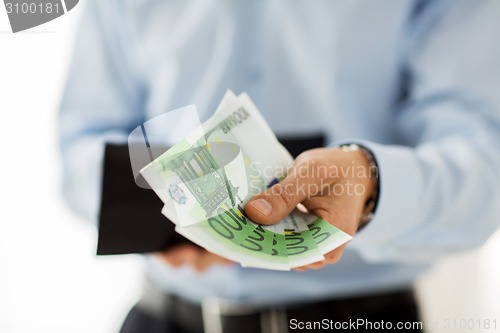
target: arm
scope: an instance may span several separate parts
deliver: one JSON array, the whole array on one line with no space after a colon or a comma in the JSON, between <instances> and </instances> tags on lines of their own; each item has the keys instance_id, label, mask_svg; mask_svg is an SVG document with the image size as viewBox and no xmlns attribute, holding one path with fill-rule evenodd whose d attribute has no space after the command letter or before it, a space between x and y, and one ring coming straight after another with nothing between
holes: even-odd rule
<instances>
[{"instance_id":1,"label":"arm","mask_svg":"<svg viewBox=\"0 0 500 333\"><path fill-rule=\"evenodd\" d=\"M100 218L98 254L111 254L156 251L170 246L174 248L155 254L161 259L173 266L188 264L199 270L203 270L215 264L229 264L226 260L190 244L185 238L174 232L174 225L160 214L162 204L152 191L139 188L135 185L126 146L128 134L144 121L143 104L146 89L134 58L134 50L123 29L123 15L119 2L94 0L88 3L81 25L60 110L59 123L60 139L64 165L64 196L70 206L82 216L91 221L96 221L100 210Z\"/></svg>"},{"instance_id":2,"label":"arm","mask_svg":"<svg viewBox=\"0 0 500 333\"><path fill-rule=\"evenodd\" d=\"M99 231L98 254L115 254L157 251L186 240L175 232L173 224L169 223L160 213L162 204L153 192L136 186L131 168L127 143L128 134L143 121L145 86L135 68L134 50L124 31L127 25L120 5L114 2L90 1L86 10L78 37L60 112L60 127L61 145L64 162L64 195L70 206L79 214L91 221L96 221L99 213Z\"/></svg>"},{"instance_id":3,"label":"arm","mask_svg":"<svg viewBox=\"0 0 500 333\"><path fill-rule=\"evenodd\" d=\"M395 111L396 129L405 146L385 145L355 140L370 149L378 161L380 176L380 198L375 218L357 234L350 246L358 251L366 260L374 262L405 261L430 261L440 255L482 244L500 226L500 93L500 45L494 32L500 30L500 1L455 1L433 1L429 11L424 11L414 24L405 66L409 78L408 95L401 107ZM269 215L263 214L250 205L246 206L247 213L255 220L264 223L273 223L302 200L308 208L350 234L356 231L365 196L338 197L325 191L336 184L345 185L347 181L363 184L364 179L347 179L340 177L323 182L318 193L308 193L311 197L296 195L274 195L271 189L256 198L266 198L274 209ZM349 165L346 159L363 166L362 156L348 156L337 149L308 152L296 166L304 165L304 158L329 166ZM320 184L318 179L298 179L292 175L284 183L299 186L306 184ZM326 256L326 263L332 263L340 258L342 248ZM309 268L321 268L320 263Z\"/></svg>"},{"instance_id":4,"label":"arm","mask_svg":"<svg viewBox=\"0 0 500 333\"><path fill-rule=\"evenodd\" d=\"M439 255L480 245L500 226L500 132L500 45L494 33L500 28L500 3L496 1L476 1L463 0L449 2L447 11L433 21L426 21L427 30L421 26L415 26L416 33L407 57L407 67L411 84L408 98L399 111L397 117L397 131L408 146L386 146L367 143L368 147L373 151L379 164L381 185L381 194L376 218L358 236L352 245L368 259L375 261L398 260L431 260Z\"/></svg>"},{"instance_id":5,"label":"arm","mask_svg":"<svg viewBox=\"0 0 500 333\"><path fill-rule=\"evenodd\" d=\"M60 139L64 165L64 179L63 186L65 199L74 210L89 220L96 221L100 201L101 173L105 142L125 143L129 132L142 121L142 103L144 88L138 76L134 73L131 58L133 52L126 48L126 39L117 27L117 9L113 1L89 1L81 25L76 44L67 82L60 109Z\"/></svg>"}]
</instances>

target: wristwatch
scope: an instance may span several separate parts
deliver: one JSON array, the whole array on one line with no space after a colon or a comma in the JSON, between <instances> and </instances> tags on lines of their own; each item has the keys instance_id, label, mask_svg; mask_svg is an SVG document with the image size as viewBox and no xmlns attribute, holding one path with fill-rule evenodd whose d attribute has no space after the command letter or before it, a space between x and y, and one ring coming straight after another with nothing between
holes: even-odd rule
<instances>
[{"instance_id":1,"label":"wristwatch","mask_svg":"<svg viewBox=\"0 0 500 333\"><path fill-rule=\"evenodd\" d=\"M367 200L365 204L363 209L363 213L360 219L358 226L358 231L368 224L374 217L378 202L380 191L380 178L379 173L378 164L372 152L367 148L359 144L350 143L340 145L339 148L346 152L353 151L360 151L363 153L369 164L369 176L372 180L373 184L373 192Z\"/></svg>"}]
</instances>

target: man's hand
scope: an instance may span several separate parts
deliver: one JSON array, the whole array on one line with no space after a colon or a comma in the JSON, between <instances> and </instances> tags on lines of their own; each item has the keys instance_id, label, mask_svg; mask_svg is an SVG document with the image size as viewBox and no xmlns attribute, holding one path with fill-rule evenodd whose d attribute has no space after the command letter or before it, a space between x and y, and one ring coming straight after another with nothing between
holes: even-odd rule
<instances>
[{"instance_id":1,"label":"man's hand","mask_svg":"<svg viewBox=\"0 0 500 333\"><path fill-rule=\"evenodd\" d=\"M340 148L320 148L307 151L298 156L285 179L253 198L245 205L245 211L253 221L266 225L277 223L289 214L301 202L307 210L352 236L356 233L367 200L371 197L374 190L374 184L375 170L370 170L370 162L361 150L345 151ZM345 245L325 254L325 261L318 262L295 269L301 271L308 269L319 269L328 264L332 264L340 260Z\"/></svg>"},{"instance_id":2,"label":"man's hand","mask_svg":"<svg viewBox=\"0 0 500 333\"><path fill-rule=\"evenodd\" d=\"M185 244L180 244L162 252L156 252L153 256L173 267L179 267L185 265L192 266L197 272L202 272L217 264L229 266L235 263L227 259L223 258L193 244L187 243Z\"/></svg>"}]
</instances>

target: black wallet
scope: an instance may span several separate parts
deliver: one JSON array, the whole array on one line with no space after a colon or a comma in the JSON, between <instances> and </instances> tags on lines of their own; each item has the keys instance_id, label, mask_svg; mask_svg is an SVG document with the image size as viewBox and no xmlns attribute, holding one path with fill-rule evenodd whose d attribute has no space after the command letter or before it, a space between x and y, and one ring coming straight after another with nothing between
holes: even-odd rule
<instances>
[{"instance_id":1,"label":"black wallet","mask_svg":"<svg viewBox=\"0 0 500 333\"><path fill-rule=\"evenodd\" d=\"M188 240L175 232L175 225L161 214L163 203L152 190L142 188L136 185L131 165L128 146L107 144L105 148L103 168L103 173L101 203L99 218L99 226L97 254L102 255L152 252L161 250Z\"/></svg>"}]
</instances>

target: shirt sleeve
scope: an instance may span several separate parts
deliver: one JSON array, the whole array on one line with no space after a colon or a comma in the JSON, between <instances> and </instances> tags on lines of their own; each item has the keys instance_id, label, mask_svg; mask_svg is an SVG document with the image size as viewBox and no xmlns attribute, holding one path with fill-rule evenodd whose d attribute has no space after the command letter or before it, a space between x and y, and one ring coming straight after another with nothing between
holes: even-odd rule
<instances>
[{"instance_id":1,"label":"shirt sleeve","mask_svg":"<svg viewBox=\"0 0 500 333\"><path fill-rule=\"evenodd\" d=\"M124 24L124 12L117 1L106 1L90 0L87 4L78 34L64 94L60 105L59 122L59 134L64 166L63 191L65 199L76 212L91 221L96 221L100 199L102 164L105 143L126 143L128 133L142 121L143 86L132 64L133 51L129 46L127 38L118 27Z\"/></svg>"},{"instance_id":2,"label":"shirt sleeve","mask_svg":"<svg viewBox=\"0 0 500 333\"><path fill-rule=\"evenodd\" d=\"M367 261L376 262L430 261L440 255L480 245L500 226L500 100L500 44L495 32L500 30L500 1L459 0L435 2L432 10L424 11L412 27L411 42L407 51L405 67L410 83L405 100L395 112L396 121L394 130L401 139L401 145L386 145L356 140L373 151L379 165L380 185L379 205L375 217L355 238L351 244Z\"/></svg>"}]
</instances>

